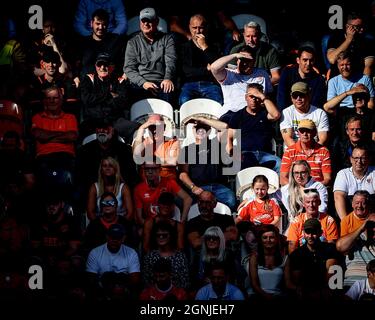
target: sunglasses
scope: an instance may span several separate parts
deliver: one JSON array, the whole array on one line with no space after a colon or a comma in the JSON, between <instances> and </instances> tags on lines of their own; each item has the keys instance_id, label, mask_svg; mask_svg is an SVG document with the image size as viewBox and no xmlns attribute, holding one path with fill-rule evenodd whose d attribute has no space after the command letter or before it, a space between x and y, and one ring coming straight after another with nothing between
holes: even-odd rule
<instances>
[{"instance_id":1,"label":"sunglasses","mask_svg":"<svg viewBox=\"0 0 375 320\"><path fill-rule=\"evenodd\" d=\"M219 241L219 237L215 236L207 236L204 238L208 241Z\"/></svg>"},{"instance_id":2,"label":"sunglasses","mask_svg":"<svg viewBox=\"0 0 375 320\"><path fill-rule=\"evenodd\" d=\"M152 20L147 18L145 18L141 19L141 22L144 23L152 23L156 20Z\"/></svg>"},{"instance_id":3,"label":"sunglasses","mask_svg":"<svg viewBox=\"0 0 375 320\"><path fill-rule=\"evenodd\" d=\"M103 207L115 207L116 205L116 204L115 200L104 200L100 202L100 205Z\"/></svg>"},{"instance_id":4,"label":"sunglasses","mask_svg":"<svg viewBox=\"0 0 375 320\"><path fill-rule=\"evenodd\" d=\"M109 63L102 61L100 61L96 63L96 66L99 68L103 67L107 68L109 67Z\"/></svg>"},{"instance_id":5,"label":"sunglasses","mask_svg":"<svg viewBox=\"0 0 375 320\"><path fill-rule=\"evenodd\" d=\"M291 95L293 99L297 99L298 97L303 98L307 97L306 96L306 94L299 92L293 92Z\"/></svg>"},{"instance_id":6,"label":"sunglasses","mask_svg":"<svg viewBox=\"0 0 375 320\"><path fill-rule=\"evenodd\" d=\"M306 188L302 191L306 194L309 192L313 192L318 193L318 190L315 188Z\"/></svg>"},{"instance_id":7,"label":"sunglasses","mask_svg":"<svg viewBox=\"0 0 375 320\"><path fill-rule=\"evenodd\" d=\"M297 130L301 133L312 133L312 130L310 129L304 128L300 128Z\"/></svg>"},{"instance_id":8,"label":"sunglasses","mask_svg":"<svg viewBox=\"0 0 375 320\"><path fill-rule=\"evenodd\" d=\"M306 229L303 231L307 234L316 235L318 235L319 231L314 229Z\"/></svg>"}]
</instances>

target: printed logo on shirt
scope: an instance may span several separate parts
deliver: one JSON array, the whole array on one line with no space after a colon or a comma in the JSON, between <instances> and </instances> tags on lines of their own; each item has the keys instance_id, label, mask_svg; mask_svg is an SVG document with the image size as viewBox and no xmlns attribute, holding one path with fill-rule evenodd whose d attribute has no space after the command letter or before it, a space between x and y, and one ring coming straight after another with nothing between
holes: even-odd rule
<instances>
[{"instance_id":1,"label":"printed logo on shirt","mask_svg":"<svg viewBox=\"0 0 375 320\"><path fill-rule=\"evenodd\" d=\"M150 198L150 194L146 193L144 194L144 198Z\"/></svg>"}]
</instances>

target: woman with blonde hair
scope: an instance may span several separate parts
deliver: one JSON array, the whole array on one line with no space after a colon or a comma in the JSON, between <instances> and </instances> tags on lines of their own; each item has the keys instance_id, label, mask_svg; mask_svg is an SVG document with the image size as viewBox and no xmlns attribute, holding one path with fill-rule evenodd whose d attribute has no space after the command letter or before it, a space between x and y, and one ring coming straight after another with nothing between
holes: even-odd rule
<instances>
[{"instance_id":1,"label":"woman with blonde hair","mask_svg":"<svg viewBox=\"0 0 375 320\"><path fill-rule=\"evenodd\" d=\"M100 215L99 204L101 195L105 192L111 192L116 195L118 203L118 209L117 214L125 216L129 221L133 216L133 206L130 191L128 187L124 182L121 176L119 162L111 157L106 157L101 160L98 172L98 181L91 185L88 196L87 209L87 216L89 220L93 220Z\"/></svg>"}]
</instances>

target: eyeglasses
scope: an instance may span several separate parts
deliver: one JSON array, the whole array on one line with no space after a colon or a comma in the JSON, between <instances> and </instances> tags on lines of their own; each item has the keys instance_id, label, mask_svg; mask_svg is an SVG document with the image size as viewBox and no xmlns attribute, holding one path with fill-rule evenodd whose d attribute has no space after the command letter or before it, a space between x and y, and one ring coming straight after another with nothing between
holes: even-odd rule
<instances>
[{"instance_id":1,"label":"eyeglasses","mask_svg":"<svg viewBox=\"0 0 375 320\"><path fill-rule=\"evenodd\" d=\"M299 128L298 131L303 134L304 133L312 133L313 130L305 128Z\"/></svg>"},{"instance_id":2,"label":"eyeglasses","mask_svg":"<svg viewBox=\"0 0 375 320\"><path fill-rule=\"evenodd\" d=\"M96 65L98 68L105 67L103 68L108 68L109 66L109 64L108 63L103 61L100 61L96 63Z\"/></svg>"},{"instance_id":3,"label":"eyeglasses","mask_svg":"<svg viewBox=\"0 0 375 320\"><path fill-rule=\"evenodd\" d=\"M115 207L116 205L116 204L115 200L102 200L100 203L101 206L104 207Z\"/></svg>"},{"instance_id":4,"label":"eyeglasses","mask_svg":"<svg viewBox=\"0 0 375 320\"><path fill-rule=\"evenodd\" d=\"M143 24L148 23L152 23L156 20L152 20L147 18L143 18L142 20L141 18L141 21Z\"/></svg>"},{"instance_id":5,"label":"eyeglasses","mask_svg":"<svg viewBox=\"0 0 375 320\"><path fill-rule=\"evenodd\" d=\"M299 97L302 99L306 97L306 94L299 92L293 92L291 95L293 99L297 99Z\"/></svg>"},{"instance_id":6,"label":"eyeglasses","mask_svg":"<svg viewBox=\"0 0 375 320\"><path fill-rule=\"evenodd\" d=\"M351 157L355 162L362 161L360 162L365 162L367 159L367 157Z\"/></svg>"},{"instance_id":7,"label":"eyeglasses","mask_svg":"<svg viewBox=\"0 0 375 320\"><path fill-rule=\"evenodd\" d=\"M298 175L305 176L308 174L308 171L295 171L294 170L293 175L298 176Z\"/></svg>"},{"instance_id":8,"label":"eyeglasses","mask_svg":"<svg viewBox=\"0 0 375 320\"><path fill-rule=\"evenodd\" d=\"M306 229L303 231L307 234L316 235L320 232L318 230L312 229Z\"/></svg>"},{"instance_id":9,"label":"eyeglasses","mask_svg":"<svg viewBox=\"0 0 375 320\"><path fill-rule=\"evenodd\" d=\"M156 237L162 239L168 238L170 234L168 233L158 233L157 232Z\"/></svg>"},{"instance_id":10,"label":"eyeglasses","mask_svg":"<svg viewBox=\"0 0 375 320\"><path fill-rule=\"evenodd\" d=\"M217 236L207 236L204 238L208 241L219 241L219 237Z\"/></svg>"}]
</instances>

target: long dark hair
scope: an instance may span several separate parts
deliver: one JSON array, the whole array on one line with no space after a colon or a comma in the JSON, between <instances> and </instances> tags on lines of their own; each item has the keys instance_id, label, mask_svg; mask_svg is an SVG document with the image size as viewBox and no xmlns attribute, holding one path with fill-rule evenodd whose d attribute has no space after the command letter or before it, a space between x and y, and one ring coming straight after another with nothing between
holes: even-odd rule
<instances>
[{"instance_id":1,"label":"long dark hair","mask_svg":"<svg viewBox=\"0 0 375 320\"><path fill-rule=\"evenodd\" d=\"M156 232L160 230L169 232L169 244L171 248L176 249L177 247L177 231L175 227L173 226L168 222L164 221L159 221L161 222L154 223L154 225L152 229L151 240L151 244L153 249L158 249L157 242Z\"/></svg>"},{"instance_id":2,"label":"long dark hair","mask_svg":"<svg viewBox=\"0 0 375 320\"><path fill-rule=\"evenodd\" d=\"M283 262L283 258L281 252L281 239L279 231L277 227L273 225L269 224L266 224L262 225L257 228L258 250L258 265L265 267L265 260L264 249L262 241L262 235L267 232L272 232L276 235L275 236L277 242L277 245L275 253L275 266L280 266Z\"/></svg>"}]
</instances>

